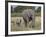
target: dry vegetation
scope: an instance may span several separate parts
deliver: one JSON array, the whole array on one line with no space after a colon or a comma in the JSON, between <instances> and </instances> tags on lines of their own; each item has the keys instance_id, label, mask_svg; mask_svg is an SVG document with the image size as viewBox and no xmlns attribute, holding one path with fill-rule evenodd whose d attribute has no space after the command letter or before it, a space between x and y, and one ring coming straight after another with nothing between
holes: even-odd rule
<instances>
[{"instance_id":1,"label":"dry vegetation","mask_svg":"<svg viewBox=\"0 0 46 37\"><path fill-rule=\"evenodd\" d=\"M35 27L33 29L32 26L32 21L30 21L28 25L29 25L29 27L25 27L25 23L24 22L23 17L11 17L11 31L24 31L35 30L39 30L41 27L41 18L40 20L41 17L40 16L36 16L35 19L35 25L34 23ZM19 18L18 22L19 22L21 18L21 23L19 24L20 25L16 24L17 18L18 20Z\"/></svg>"}]
</instances>

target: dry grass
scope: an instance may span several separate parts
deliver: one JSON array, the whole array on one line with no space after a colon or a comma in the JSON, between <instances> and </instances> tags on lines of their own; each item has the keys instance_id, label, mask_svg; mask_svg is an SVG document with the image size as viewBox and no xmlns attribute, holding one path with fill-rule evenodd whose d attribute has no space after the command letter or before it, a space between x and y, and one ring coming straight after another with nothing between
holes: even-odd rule
<instances>
[{"instance_id":1,"label":"dry grass","mask_svg":"<svg viewBox=\"0 0 46 37\"><path fill-rule=\"evenodd\" d=\"M24 22L23 17L11 17L11 31L24 31L35 30L39 30L41 27L41 21L40 16L36 16L35 19L35 24L34 24L35 26L36 27L32 28L32 21L30 21L29 26L30 27L25 27L25 23ZM21 20L20 26L19 27L16 23L17 19L22 19ZM18 20L18 21L19 21L20 20Z\"/></svg>"},{"instance_id":2,"label":"dry grass","mask_svg":"<svg viewBox=\"0 0 46 37\"><path fill-rule=\"evenodd\" d=\"M33 29L37 30L41 29L41 17L40 16L36 16L35 19L35 28Z\"/></svg>"}]
</instances>

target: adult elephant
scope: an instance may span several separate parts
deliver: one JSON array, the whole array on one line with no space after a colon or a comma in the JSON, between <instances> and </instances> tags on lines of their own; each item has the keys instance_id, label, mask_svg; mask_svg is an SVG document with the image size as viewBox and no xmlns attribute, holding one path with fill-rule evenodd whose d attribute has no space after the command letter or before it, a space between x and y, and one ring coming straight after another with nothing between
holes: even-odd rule
<instances>
[{"instance_id":1,"label":"adult elephant","mask_svg":"<svg viewBox=\"0 0 46 37\"><path fill-rule=\"evenodd\" d=\"M34 19L35 13L35 11L31 9L26 9L22 12L24 23L25 21L25 26L28 27L29 22L32 21L32 27L34 27L34 21L35 17Z\"/></svg>"}]
</instances>

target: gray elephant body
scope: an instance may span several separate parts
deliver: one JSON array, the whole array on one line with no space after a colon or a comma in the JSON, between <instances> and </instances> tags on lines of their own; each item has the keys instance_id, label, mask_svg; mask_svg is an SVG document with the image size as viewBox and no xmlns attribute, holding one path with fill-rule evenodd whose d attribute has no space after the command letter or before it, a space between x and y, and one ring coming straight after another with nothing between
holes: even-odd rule
<instances>
[{"instance_id":1,"label":"gray elephant body","mask_svg":"<svg viewBox=\"0 0 46 37\"><path fill-rule=\"evenodd\" d=\"M35 11L31 9L27 9L22 12L24 21L25 22L25 26L28 26L27 22L28 24L30 21L34 21L34 13Z\"/></svg>"}]
</instances>

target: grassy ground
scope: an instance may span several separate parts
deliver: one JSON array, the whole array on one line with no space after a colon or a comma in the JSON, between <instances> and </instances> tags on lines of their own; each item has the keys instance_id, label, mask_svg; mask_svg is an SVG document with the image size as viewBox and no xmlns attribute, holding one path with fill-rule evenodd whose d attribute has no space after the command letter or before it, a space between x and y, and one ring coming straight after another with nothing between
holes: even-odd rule
<instances>
[{"instance_id":1,"label":"grassy ground","mask_svg":"<svg viewBox=\"0 0 46 37\"><path fill-rule=\"evenodd\" d=\"M41 17L40 16L36 16L35 19L35 25L34 23L35 27L33 29L32 26L32 22L30 20L30 25L29 26L31 27L25 27L25 23L24 22L23 17L11 17L11 31L24 31L35 30L40 30L41 26ZM19 26L16 24L17 18L22 20L20 26Z\"/></svg>"},{"instance_id":2,"label":"grassy ground","mask_svg":"<svg viewBox=\"0 0 46 37\"><path fill-rule=\"evenodd\" d=\"M33 28L37 30L41 29L41 17L40 16L36 16L35 19L35 28Z\"/></svg>"}]
</instances>

